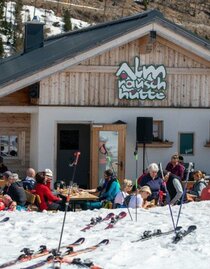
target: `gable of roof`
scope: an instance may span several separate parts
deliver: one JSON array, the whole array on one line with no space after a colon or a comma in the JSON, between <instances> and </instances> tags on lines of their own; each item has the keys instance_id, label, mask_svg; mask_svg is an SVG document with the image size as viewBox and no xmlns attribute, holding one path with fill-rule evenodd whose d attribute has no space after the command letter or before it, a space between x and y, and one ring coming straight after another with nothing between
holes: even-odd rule
<instances>
[{"instance_id":1,"label":"gable of roof","mask_svg":"<svg viewBox=\"0 0 210 269\"><path fill-rule=\"evenodd\" d=\"M152 30L156 30L158 34L184 47L183 42L188 42L188 47L208 61L210 61L210 42L197 36L183 28L165 19L161 13L155 10L151 10L143 13L120 19L115 21L104 23L53 37L48 38L44 43L44 47L39 48L27 53L21 54L4 59L0 63L0 96L3 96L27 86L55 73L55 66L57 66L56 71L63 70L100 53L106 48L113 48L113 46L117 46L147 34ZM183 37L185 41L179 42L179 36Z\"/></svg>"}]
</instances>

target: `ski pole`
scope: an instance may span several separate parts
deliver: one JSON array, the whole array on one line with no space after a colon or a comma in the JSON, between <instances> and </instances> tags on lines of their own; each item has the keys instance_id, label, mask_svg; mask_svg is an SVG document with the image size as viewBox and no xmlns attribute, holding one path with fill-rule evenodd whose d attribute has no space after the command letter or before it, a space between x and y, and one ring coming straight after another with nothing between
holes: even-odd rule
<instances>
[{"instance_id":1,"label":"ski pole","mask_svg":"<svg viewBox=\"0 0 210 269\"><path fill-rule=\"evenodd\" d=\"M114 169L112 160L110 156L109 157L109 153L104 143L99 149L99 151L103 154L105 154L108 161L109 161L109 165L111 166L111 169L113 173L113 176L117 179L116 173ZM133 219L131 215L131 213L129 209L128 205L125 204L128 211L130 217L133 222ZM102 147L104 150L104 152L101 151Z\"/></svg>"},{"instance_id":2,"label":"ski pole","mask_svg":"<svg viewBox=\"0 0 210 269\"><path fill-rule=\"evenodd\" d=\"M176 232L176 228L174 219L172 209L170 204L169 193L166 185L165 183L166 195L166 201L168 205L169 209L172 222L174 230L175 234ZM162 163L160 163L159 166L160 166L160 170L162 177L163 180L164 178L162 166Z\"/></svg>"},{"instance_id":3,"label":"ski pole","mask_svg":"<svg viewBox=\"0 0 210 269\"><path fill-rule=\"evenodd\" d=\"M192 168L193 164L192 162L189 162L187 175L186 180L184 185L183 194L181 200L180 206L177 218L176 227L177 228L181 212L183 201L184 203L184 199L186 192L187 188L187 184L189 180L189 176L191 168Z\"/></svg>"},{"instance_id":4,"label":"ski pole","mask_svg":"<svg viewBox=\"0 0 210 269\"><path fill-rule=\"evenodd\" d=\"M169 193L166 185L165 183L166 193L166 201L168 205L169 210L171 217L172 222L174 230L174 232L176 232L176 228L173 214L171 207L169 197ZM162 179L164 178L163 174L163 170L162 163L160 163L160 170L162 178Z\"/></svg>"},{"instance_id":5,"label":"ski pole","mask_svg":"<svg viewBox=\"0 0 210 269\"><path fill-rule=\"evenodd\" d=\"M127 203L125 203L125 205L128 211L130 217L133 222L133 219L130 211ZM122 196L125 200L125 197L123 193L123 191L121 191Z\"/></svg>"},{"instance_id":6,"label":"ski pole","mask_svg":"<svg viewBox=\"0 0 210 269\"><path fill-rule=\"evenodd\" d=\"M71 188L70 184L69 184L65 206L65 210L63 220L60 236L59 243L57 250L57 254L59 255L62 239L64 228L66 217L67 210L69 205L70 199L70 192ZM74 153L74 157L75 157L73 162L68 166L73 167L73 171L72 180L71 179L70 182L71 183L71 180L73 184L74 180L76 171L76 169L79 159L81 153L80 152L76 152Z\"/></svg>"},{"instance_id":7,"label":"ski pole","mask_svg":"<svg viewBox=\"0 0 210 269\"><path fill-rule=\"evenodd\" d=\"M135 215L136 223L137 221L137 199L138 189L137 191L138 184L137 179L138 181L138 143L136 140L136 145L134 153L136 165L136 179L135 183L136 187L136 202Z\"/></svg>"}]
</instances>

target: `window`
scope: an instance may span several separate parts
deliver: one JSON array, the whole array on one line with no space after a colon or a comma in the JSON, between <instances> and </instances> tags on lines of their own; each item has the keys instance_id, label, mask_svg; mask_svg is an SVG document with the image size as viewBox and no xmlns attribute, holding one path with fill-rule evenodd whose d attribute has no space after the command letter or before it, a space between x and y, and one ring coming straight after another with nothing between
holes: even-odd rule
<instances>
[{"instance_id":1,"label":"window","mask_svg":"<svg viewBox=\"0 0 210 269\"><path fill-rule=\"evenodd\" d=\"M19 156L18 155L18 136L16 135L0 135L0 140L1 150L0 155L3 157L7 157L11 158Z\"/></svg>"},{"instance_id":2,"label":"window","mask_svg":"<svg viewBox=\"0 0 210 269\"><path fill-rule=\"evenodd\" d=\"M163 142L163 121L153 121L153 141L156 142Z\"/></svg>"},{"instance_id":3,"label":"window","mask_svg":"<svg viewBox=\"0 0 210 269\"><path fill-rule=\"evenodd\" d=\"M179 136L180 145L179 146L179 153L183 155L193 155L194 153L194 134L192 133L180 133Z\"/></svg>"}]
</instances>

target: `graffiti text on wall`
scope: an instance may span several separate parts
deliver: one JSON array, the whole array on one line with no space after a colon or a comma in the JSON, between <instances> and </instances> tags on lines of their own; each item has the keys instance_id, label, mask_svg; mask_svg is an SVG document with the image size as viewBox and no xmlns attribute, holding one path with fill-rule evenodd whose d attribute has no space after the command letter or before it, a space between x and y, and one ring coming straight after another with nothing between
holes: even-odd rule
<instances>
[{"instance_id":1,"label":"graffiti text on wall","mask_svg":"<svg viewBox=\"0 0 210 269\"><path fill-rule=\"evenodd\" d=\"M118 77L118 81L119 99L132 99L130 100L136 99L143 100L147 99L152 100L162 100L166 98L166 80L165 82L166 76L166 68L162 65L144 65L140 66L140 59L136 56L134 62L134 66L132 69L127 63L123 62L117 71L116 76Z\"/></svg>"}]
</instances>

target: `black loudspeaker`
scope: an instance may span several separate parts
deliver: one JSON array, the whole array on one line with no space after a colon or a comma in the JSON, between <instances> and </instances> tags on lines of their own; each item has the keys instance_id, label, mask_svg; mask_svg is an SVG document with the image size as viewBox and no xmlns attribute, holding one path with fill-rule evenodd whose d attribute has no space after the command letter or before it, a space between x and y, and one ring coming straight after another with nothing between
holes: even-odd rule
<instances>
[{"instance_id":1,"label":"black loudspeaker","mask_svg":"<svg viewBox=\"0 0 210 269\"><path fill-rule=\"evenodd\" d=\"M32 98L39 98L39 83L36 83L29 86L29 96Z\"/></svg>"},{"instance_id":2,"label":"black loudspeaker","mask_svg":"<svg viewBox=\"0 0 210 269\"><path fill-rule=\"evenodd\" d=\"M153 139L153 118L151 117L137 117L136 132L136 138L137 142L142 143L152 143Z\"/></svg>"}]
</instances>

